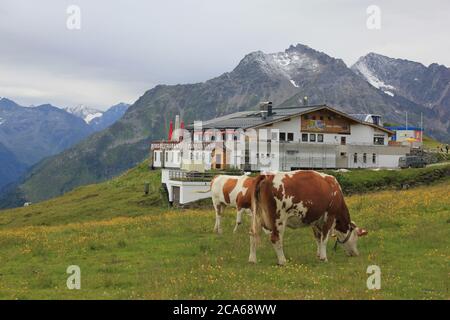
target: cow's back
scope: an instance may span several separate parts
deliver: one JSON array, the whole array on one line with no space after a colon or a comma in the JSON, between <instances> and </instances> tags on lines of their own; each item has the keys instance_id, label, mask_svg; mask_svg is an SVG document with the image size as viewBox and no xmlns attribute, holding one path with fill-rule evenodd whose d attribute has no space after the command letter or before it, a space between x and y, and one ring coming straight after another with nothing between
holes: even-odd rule
<instances>
[{"instance_id":1,"label":"cow's back","mask_svg":"<svg viewBox=\"0 0 450 320\"><path fill-rule=\"evenodd\" d=\"M239 176L217 175L211 183L211 191L213 202L223 204L229 206L241 208L250 208L251 196L248 191L250 187L251 181L254 179L243 175L244 176Z\"/></svg>"},{"instance_id":2,"label":"cow's back","mask_svg":"<svg viewBox=\"0 0 450 320\"><path fill-rule=\"evenodd\" d=\"M333 203L337 204L344 200L339 185L334 177L311 170L299 170L290 172L279 172L261 179L256 188L257 192L255 193L256 201L263 206L266 211L279 217L283 212L291 214L293 213L300 218L303 224L309 224L321 218L331 207Z\"/></svg>"}]
</instances>

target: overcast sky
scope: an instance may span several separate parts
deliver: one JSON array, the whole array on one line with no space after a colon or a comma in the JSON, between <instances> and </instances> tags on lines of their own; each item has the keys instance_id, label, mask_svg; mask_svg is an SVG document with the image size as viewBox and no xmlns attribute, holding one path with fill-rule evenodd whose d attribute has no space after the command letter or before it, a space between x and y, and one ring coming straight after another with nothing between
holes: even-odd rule
<instances>
[{"instance_id":1,"label":"overcast sky","mask_svg":"<svg viewBox=\"0 0 450 320\"><path fill-rule=\"evenodd\" d=\"M0 0L0 97L8 97L24 105L50 103L59 106L75 106L81 104L103 109L121 101L132 103L147 90L158 84L169 84L201 82L233 69L245 54L259 49L267 53L282 51L292 44L301 43L343 60L350 65L367 52L376 52L389 56L417 61L428 65L434 62L450 66L450 0L409 1L355 0L312 1L292 0L122 0L39 0ZM366 26L367 15L366 10L369 5L378 5L381 11L381 30L369 30ZM69 15L66 11L69 5L77 5L81 10L81 30L69 30L66 25Z\"/></svg>"}]
</instances>

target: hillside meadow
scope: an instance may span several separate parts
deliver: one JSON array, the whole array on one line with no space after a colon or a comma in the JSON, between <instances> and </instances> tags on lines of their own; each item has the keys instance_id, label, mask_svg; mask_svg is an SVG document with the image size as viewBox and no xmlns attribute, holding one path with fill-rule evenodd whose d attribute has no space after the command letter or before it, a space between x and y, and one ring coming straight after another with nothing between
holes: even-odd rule
<instances>
[{"instance_id":1,"label":"hillside meadow","mask_svg":"<svg viewBox=\"0 0 450 320\"><path fill-rule=\"evenodd\" d=\"M238 299L449 299L450 223L450 182L447 178L429 185L405 190L390 190L346 196L353 220L369 230L369 235L359 241L360 256L348 258L340 247L334 253L332 240L328 246L329 263L321 263L315 256L315 242L310 228L286 231L285 248L288 266L277 267L275 254L267 238L263 237L258 252L259 263L255 265L247 263L249 250L248 217L236 235L232 233L235 218L233 210L227 209L224 221L224 235L213 234L214 216L212 208L176 209L168 207L159 188L159 172L148 173L147 164L142 165L111 181L74 190L61 197L28 207L0 212L0 299L7 299ZM378 265L381 270L381 290L368 290L366 285L368 265ZM68 265L78 265L81 269L81 290L69 290L66 285ZM143 195L143 181L149 181L151 190L148 196Z\"/></svg>"}]
</instances>

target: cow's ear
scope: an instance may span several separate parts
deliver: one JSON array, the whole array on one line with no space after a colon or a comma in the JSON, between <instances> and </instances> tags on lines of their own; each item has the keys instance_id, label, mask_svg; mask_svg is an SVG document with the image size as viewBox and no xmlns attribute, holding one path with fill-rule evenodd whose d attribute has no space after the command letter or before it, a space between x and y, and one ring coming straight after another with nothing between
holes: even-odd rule
<instances>
[{"instance_id":1,"label":"cow's ear","mask_svg":"<svg viewBox=\"0 0 450 320\"><path fill-rule=\"evenodd\" d=\"M368 234L368 231L366 229L360 228L356 228L356 230L358 237L360 237L364 236Z\"/></svg>"}]
</instances>

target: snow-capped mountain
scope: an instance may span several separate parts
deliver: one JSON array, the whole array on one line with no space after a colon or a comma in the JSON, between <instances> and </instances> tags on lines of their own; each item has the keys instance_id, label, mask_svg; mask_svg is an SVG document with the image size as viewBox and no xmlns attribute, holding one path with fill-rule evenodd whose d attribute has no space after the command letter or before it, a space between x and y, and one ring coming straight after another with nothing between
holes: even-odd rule
<instances>
[{"instance_id":1,"label":"snow-capped mountain","mask_svg":"<svg viewBox=\"0 0 450 320\"><path fill-rule=\"evenodd\" d=\"M103 112L99 110L89 107L82 105L78 105L80 106L71 107L67 107L63 109L66 110L66 111L82 119L88 124L94 119L102 116Z\"/></svg>"},{"instance_id":2,"label":"snow-capped mountain","mask_svg":"<svg viewBox=\"0 0 450 320\"><path fill-rule=\"evenodd\" d=\"M443 131L447 130L450 119L450 68L435 63L431 64L427 67L420 63L403 59L396 59L374 53L370 53L362 57L350 68L357 74L366 79L369 83L391 95L396 95L432 110L440 120ZM440 125L437 121L433 126Z\"/></svg>"},{"instance_id":3,"label":"snow-capped mountain","mask_svg":"<svg viewBox=\"0 0 450 320\"><path fill-rule=\"evenodd\" d=\"M101 111L94 108L89 107L81 105L74 107L70 107L64 108L64 110L82 119L95 131L99 131L111 125L115 122L121 118L128 108L130 104L123 103L119 103L119 104L112 106L105 111Z\"/></svg>"},{"instance_id":4,"label":"snow-capped mountain","mask_svg":"<svg viewBox=\"0 0 450 320\"><path fill-rule=\"evenodd\" d=\"M124 103L120 103L111 107L103 112L101 116L90 119L92 120L87 124L95 131L99 131L104 129L115 123L117 121L124 115L128 108L129 104Z\"/></svg>"},{"instance_id":5,"label":"snow-capped mountain","mask_svg":"<svg viewBox=\"0 0 450 320\"><path fill-rule=\"evenodd\" d=\"M352 71L353 70L367 80L370 84L378 89L380 89L387 94L391 96L395 96L394 95L393 91L397 91L395 87L391 85L386 83L378 77L377 69L376 65L385 63L385 57L383 56L375 57L375 59L370 58L369 55L359 59L352 67Z\"/></svg>"}]
</instances>

